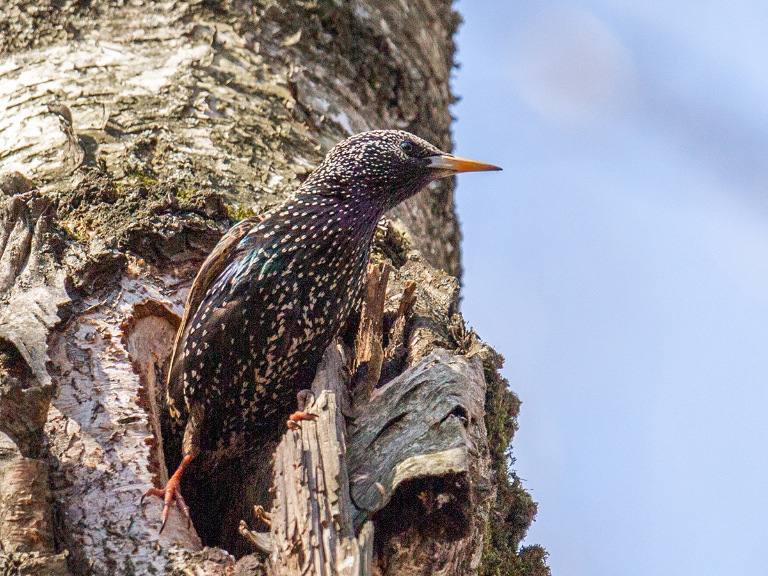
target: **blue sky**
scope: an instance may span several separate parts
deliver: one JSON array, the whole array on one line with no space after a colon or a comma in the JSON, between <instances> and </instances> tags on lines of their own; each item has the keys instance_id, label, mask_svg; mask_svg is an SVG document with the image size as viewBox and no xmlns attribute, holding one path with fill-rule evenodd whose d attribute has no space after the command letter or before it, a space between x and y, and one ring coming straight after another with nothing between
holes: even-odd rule
<instances>
[{"instance_id":1,"label":"blue sky","mask_svg":"<svg viewBox=\"0 0 768 576\"><path fill-rule=\"evenodd\" d=\"M457 154L501 165L505 172L460 176L457 199L463 230L464 286L462 307L466 320L507 358L503 373L524 402L514 446L515 466L539 505L539 514L525 542L545 545L554 575L768 575L768 214L768 3L738 1L601 1L574 3L486 0L462 0L456 5L466 20L458 35L460 69L454 77Z\"/></svg>"}]
</instances>

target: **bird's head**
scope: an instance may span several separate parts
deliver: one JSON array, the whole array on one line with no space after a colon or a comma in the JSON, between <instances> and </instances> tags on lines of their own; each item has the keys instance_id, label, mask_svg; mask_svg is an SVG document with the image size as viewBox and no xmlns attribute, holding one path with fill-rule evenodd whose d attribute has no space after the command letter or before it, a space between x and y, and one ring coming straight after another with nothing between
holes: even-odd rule
<instances>
[{"instance_id":1,"label":"bird's head","mask_svg":"<svg viewBox=\"0 0 768 576\"><path fill-rule=\"evenodd\" d=\"M344 140L331 149L323 162L304 183L300 192L309 192L336 196L374 203L384 211L388 210L418 192L431 181L461 172L499 170L497 166L455 157L440 150L426 141L408 132L397 130L376 130L361 133Z\"/></svg>"}]
</instances>

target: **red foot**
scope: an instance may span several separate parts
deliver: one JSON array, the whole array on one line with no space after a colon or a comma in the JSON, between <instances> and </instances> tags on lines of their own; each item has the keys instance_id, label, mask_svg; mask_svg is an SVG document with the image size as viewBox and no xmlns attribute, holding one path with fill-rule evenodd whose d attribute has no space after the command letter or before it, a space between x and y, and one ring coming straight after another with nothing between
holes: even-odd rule
<instances>
[{"instance_id":1,"label":"red foot","mask_svg":"<svg viewBox=\"0 0 768 576\"><path fill-rule=\"evenodd\" d=\"M171 502L175 502L177 507L181 513L187 520L187 527L191 526L191 518L189 512L189 508L185 503L180 491L179 483L181 475L186 467L192 459L192 455L186 455L175 472L166 485L165 489L160 489L152 487L147 490L142 497L140 503L142 503L145 497L149 495L161 497L164 501L164 506L162 514L162 522L159 533L162 533L166 524L169 513Z\"/></svg>"},{"instance_id":2,"label":"red foot","mask_svg":"<svg viewBox=\"0 0 768 576\"><path fill-rule=\"evenodd\" d=\"M289 429L294 430L299 428L298 422L305 420L316 420L318 415L303 411L297 411L290 415L289 419L286 423Z\"/></svg>"}]
</instances>

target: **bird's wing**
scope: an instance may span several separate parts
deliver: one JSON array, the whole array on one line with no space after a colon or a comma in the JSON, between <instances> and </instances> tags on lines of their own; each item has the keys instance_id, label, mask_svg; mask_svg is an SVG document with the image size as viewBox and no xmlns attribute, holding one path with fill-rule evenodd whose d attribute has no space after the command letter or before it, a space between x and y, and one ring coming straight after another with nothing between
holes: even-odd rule
<instances>
[{"instance_id":1,"label":"bird's wing","mask_svg":"<svg viewBox=\"0 0 768 576\"><path fill-rule=\"evenodd\" d=\"M183 392L183 368L182 353L189 333L190 323L209 289L234 258L238 245L248 232L261 221L263 217L255 217L243 220L232 227L221 239L209 256L205 260L193 282L187 298L182 319L176 335L167 382L167 400L172 416L178 419L186 410Z\"/></svg>"}]
</instances>

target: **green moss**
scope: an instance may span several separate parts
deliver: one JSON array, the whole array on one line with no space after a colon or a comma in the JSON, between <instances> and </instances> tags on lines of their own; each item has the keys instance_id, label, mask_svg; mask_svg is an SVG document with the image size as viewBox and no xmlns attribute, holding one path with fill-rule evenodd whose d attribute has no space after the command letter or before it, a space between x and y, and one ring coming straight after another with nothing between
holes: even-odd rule
<instances>
[{"instance_id":1,"label":"green moss","mask_svg":"<svg viewBox=\"0 0 768 576\"><path fill-rule=\"evenodd\" d=\"M511 441L518 427L517 420L521 403L516 394L508 389L508 381L500 376L497 369L503 360L500 356L488 358L485 363L485 374L487 385L485 406L486 410L485 420L492 462L493 478L497 488L497 496L490 513L486 530L483 556L477 573L481 576L549 576L550 571L545 562L547 553L542 547L537 545L520 548L520 544L536 514L537 505L523 487L518 475L510 468L514 461L511 455Z\"/></svg>"},{"instance_id":2,"label":"green moss","mask_svg":"<svg viewBox=\"0 0 768 576\"><path fill-rule=\"evenodd\" d=\"M546 558L548 554L542 546L537 544L521 548L518 557L520 561L519 574L523 576L550 576L550 569L546 565Z\"/></svg>"},{"instance_id":3,"label":"green moss","mask_svg":"<svg viewBox=\"0 0 768 576\"><path fill-rule=\"evenodd\" d=\"M148 176L138 170L131 173L128 177L136 183L145 187L146 188L150 188L157 185L157 180Z\"/></svg>"},{"instance_id":4,"label":"green moss","mask_svg":"<svg viewBox=\"0 0 768 576\"><path fill-rule=\"evenodd\" d=\"M191 198L197 191L196 189L188 188L189 189L178 190L175 194L178 199L183 200L187 200Z\"/></svg>"},{"instance_id":5,"label":"green moss","mask_svg":"<svg viewBox=\"0 0 768 576\"><path fill-rule=\"evenodd\" d=\"M238 222L248 218L254 217L260 214L253 207L249 206L245 206L234 204L227 206L228 213L230 218L233 222Z\"/></svg>"}]
</instances>

